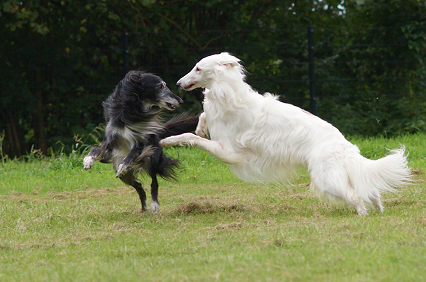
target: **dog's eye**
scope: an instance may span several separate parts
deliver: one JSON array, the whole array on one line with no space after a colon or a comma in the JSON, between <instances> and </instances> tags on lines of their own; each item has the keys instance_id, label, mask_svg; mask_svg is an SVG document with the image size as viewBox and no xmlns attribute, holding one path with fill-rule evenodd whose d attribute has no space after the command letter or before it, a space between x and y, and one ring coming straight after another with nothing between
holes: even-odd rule
<instances>
[{"instance_id":1,"label":"dog's eye","mask_svg":"<svg viewBox=\"0 0 426 282\"><path fill-rule=\"evenodd\" d=\"M160 84L157 88L160 90L164 89L164 85L162 84Z\"/></svg>"},{"instance_id":2,"label":"dog's eye","mask_svg":"<svg viewBox=\"0 0 426 282\"><path fill-rule=\"evenodd\" d=\"M198 67L196 67L196 72L200 72L202 70Z\"/></svg>"}]
</instances>

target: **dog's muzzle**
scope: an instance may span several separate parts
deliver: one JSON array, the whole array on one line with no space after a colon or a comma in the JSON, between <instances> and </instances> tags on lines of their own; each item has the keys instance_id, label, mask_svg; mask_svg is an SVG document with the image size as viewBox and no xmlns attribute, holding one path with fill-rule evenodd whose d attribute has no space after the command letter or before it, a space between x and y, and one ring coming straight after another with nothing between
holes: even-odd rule
<instances>
[{"instance_id":1,"label":"dog's muzzle","mask_svg":"<svg viewBox=\"0 0 426 282\"><path fill-rule=\"evenodd\" d=\"M188 91L193 89L193 88L196 84L196 82L186 85L183 85L179 80L176 84L178 87Z\"/></svg>"}]
</instances>

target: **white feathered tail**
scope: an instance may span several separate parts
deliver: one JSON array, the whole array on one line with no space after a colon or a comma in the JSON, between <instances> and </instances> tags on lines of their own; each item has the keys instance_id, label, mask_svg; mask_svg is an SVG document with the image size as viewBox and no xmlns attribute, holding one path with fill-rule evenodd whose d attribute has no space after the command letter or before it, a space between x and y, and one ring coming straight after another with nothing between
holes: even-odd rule
<instances>
[{"instance_id":1,"label":"white feathered tail","mask_svg":"<svg viewBox=\"0 0 426 282\"><path fill-rule=\"evenodd\" d=\"M409 184L412 180L412 175L411 171L407 166L407 157L405 154L405 149L403 146L399 149L391 150L389 155L377 160L371 160L359 155L353 158L349 158L346 164L350 183L360 198L364 200L368 204L373 204L379 211L383 212L383 207L380 200L380 194L387 192L396 192L396 188Z\"/></svg>"}]
</instances>

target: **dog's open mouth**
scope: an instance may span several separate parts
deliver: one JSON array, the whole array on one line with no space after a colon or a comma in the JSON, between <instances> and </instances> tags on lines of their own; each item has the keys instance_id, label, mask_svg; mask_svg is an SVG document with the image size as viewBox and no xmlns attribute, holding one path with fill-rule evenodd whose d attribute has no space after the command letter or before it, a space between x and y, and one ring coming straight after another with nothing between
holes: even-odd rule
<instances>
[{"instance_id":1,"label":"dog's open mouth","mask_svg":"<svg viewBox=\"0 0 426 282\"><path fill-rule=\"evenodd\" d=\"M175 110L177 106L170 103L167 103L166 101L166 106L171 110Z\"/></svg>"},{"instance_id":2,"label":"dog's open mouth","mask_svg":"<svg viewBox=\"0 0 426 282\"><path fill-rule=\"evenodd\" d=\"M192 83L186 86L184 89L187 90L191 89L192 87L196 85L195 81L194 83Z\"/></svg>"}]
</instances>

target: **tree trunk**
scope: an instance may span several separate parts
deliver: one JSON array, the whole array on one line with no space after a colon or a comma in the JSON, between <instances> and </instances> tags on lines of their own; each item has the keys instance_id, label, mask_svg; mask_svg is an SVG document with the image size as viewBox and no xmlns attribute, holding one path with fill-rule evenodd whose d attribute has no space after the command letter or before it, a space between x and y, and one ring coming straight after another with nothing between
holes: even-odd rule
<instances>
[{"instance_id":1,"label":"tree trunk","mask_svg":"<svg viewBox=\"0 0 426 282\"><path fill-rule=\"evenodd\" d=\"M3 154L11 158L19 157L25 154L25 142L23 133L18 121L16 117L10 109L5 108L1 112L2 118L5 122L5 126L4 135L5 134L2 146ZM3 134L1 131L0 134Z\"/></svg>"}]
</instances>

